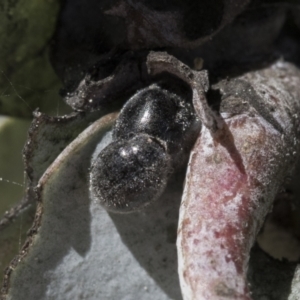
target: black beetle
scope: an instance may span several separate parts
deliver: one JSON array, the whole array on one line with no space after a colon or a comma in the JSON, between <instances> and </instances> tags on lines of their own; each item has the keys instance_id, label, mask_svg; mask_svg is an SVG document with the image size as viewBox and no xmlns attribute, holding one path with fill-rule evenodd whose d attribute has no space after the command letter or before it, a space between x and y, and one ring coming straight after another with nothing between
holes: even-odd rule
<instances>
[{"instance_id":1,"label":"black beetle","mask_svg":"<svg viewBox=\"0 0 300 300\"><path fill-rule=\"evenodd\" d=\"M170 87L166 88L163 84L153 84L135 93L124 106L113 129L113 142L100 152L92 166L91 173L91 192L107 210L121 212L129 212L141 209L156 200L162 193L171 174L183 165L187 159L189 151L200 129L201 123L196 115L190 99L179 93L174 93Z\"/></svg>"}]
</instances>

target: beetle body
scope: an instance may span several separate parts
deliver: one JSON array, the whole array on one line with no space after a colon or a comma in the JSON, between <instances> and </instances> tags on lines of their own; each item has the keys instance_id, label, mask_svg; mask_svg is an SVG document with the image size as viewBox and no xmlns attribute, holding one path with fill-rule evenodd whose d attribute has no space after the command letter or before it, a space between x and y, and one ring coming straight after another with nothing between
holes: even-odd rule
<instances>
[{"instance_id":1,"label":"beetle body","mask_svg":"<svg viewBox=\"0 0 300 300\"><path fill-rule=\"evenodd\" d=\"M91 192L107 210L121 212L129 212L141 209L157 199L163 192L169 178L174 171L182 166L187 159L189 151L200 129L200 123L195 113L191 102L183 96L157 84L154 84L137 92L126 104L123 108L113 130L113 142L100 152L92 166L91 175Z\"/></svg>"}]
</instances>

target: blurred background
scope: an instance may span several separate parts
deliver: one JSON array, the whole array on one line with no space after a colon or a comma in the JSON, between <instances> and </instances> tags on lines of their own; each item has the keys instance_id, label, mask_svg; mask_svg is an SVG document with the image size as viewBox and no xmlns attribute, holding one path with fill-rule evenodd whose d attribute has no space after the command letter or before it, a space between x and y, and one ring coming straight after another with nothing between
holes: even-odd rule
<instances>
[{"instance_id":1,"label":"blurred background","mask_svg":"<svg viewBox=\"0 0 300 300\"><path fill-rule=\"evenodd\" d=\"M56 25L57 16L60 9L61 1L54 0L42 1L36 0L28 1L24 0L16 1L2 0L0 6L0 218L24 197L25 187L25 180L22 156L22 150L27 138L27 132L32 119L32 112L38 108L42 112L52 115L58 115L65 112L66 107L59 94L61 84L54 72L49 62L48 47ZM2 281L3 271L18 251L24 242L26 234L32 223L35 207L31 207L22 214L10 225L0 230L0 282Z\"/></svg>"}]
</instances>

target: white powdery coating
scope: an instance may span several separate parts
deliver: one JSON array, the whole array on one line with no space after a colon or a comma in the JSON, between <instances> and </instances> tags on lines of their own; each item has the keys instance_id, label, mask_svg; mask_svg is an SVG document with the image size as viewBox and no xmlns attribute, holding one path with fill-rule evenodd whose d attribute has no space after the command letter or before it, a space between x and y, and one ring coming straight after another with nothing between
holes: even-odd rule
<instances>
[{"instance_id":1,"label":"white powdery coating","mask_svg":"<svg viewBox=\"0 0 300 300\"><path fill-rule=\"evenodd\" d=\"M44 299L67 300L71 299L106 300L116 299L129 300L141 299L146 300L160 299L165 300L173 299L180 300L181 294L177 272L177 265L176 246L175 242L179 207L182 190L174 185L163 195L161 199L142 212L129 214L108 214L99 204L96 200L89 198L88 177L87 172L91 164L90 159L96 147L96 153L109 142L110 134L103 135L100 120L93 124L100 123L99 127L92 124L91 128L96 130L87 129L70 145L63 152L50 167L40 181L41 196L43 213L41 224L28 253L20 262L12 274L11 285L6 299L20 300L27 299Z\"/></svg>"},{"instance_id":2,"label":"white powdery coating","mask_svg":"<svg viewBox=\"0 0 300 300\"><path fill-rule=\"evenodd\" d=\"M47 288L45 299L120 299L133 300L137 297L152 300L154 295L155 296L165 300L170 299L147 273L145 269L141 266L131 252L122 241L113 222L105 210L99 206L96 201L91 201L90 210L92 216L91 231L92 242L89 251L83 256L78 253L75 249L70 249L58 266L54 269L44 274L45 278L50 282Z\"/></svg>"},{"instance_id":3,"label":"white powdery coating","mask_svg":"<svg viewBox=\"0 0 300 300\"><path fill-rule=\"evenodd\" d=\"M236 249L245 247L244 251L249 252L256 233L250 226L251 218L243 220L244 214L241 210L244 204L241 197L252 198L253 203L245 213L250 216L254 215L254 210L258 207L259 197L262 193L262 185L252 189L246 189L251 185L249 178L241 178L224 147L220 149L215 150L215 157L207 156L202 153L211 153L205 150L193 154L195 160L199 160L193 164L200 166L197 171L193 170L193 174L197 172L197 176L188 176L186 187L183 197L180 223L184 224L180 231L178 243L180 261L178 266L183 270L180 274L184 299L222 299L222 295L235 299L249 299L245 279L245 269L247 265L247 259L240 262L233 255ZM204 128L197 149L206 147L213 142L209 131ZM265 215L270 207L261 205L262 211ZM250 169L245 158L243 162L246 170ZM263 157L265 154L263 149L257 149ZM248 126L251 131L255 135L254 126ZM221 177L216 185L216 175ZM191 285L195 291L188 291ZM277 142L280 142L280 135L278 134ZM272 196L277 192L273 189ZM259 224L252 224L255 228ZM228 242L233 245L231 250L229 243ZM245 230L249 236L245 236ZM190 274L184 274L184 270ZM230 231L224 233L226 229ZM241 258L245 255L241 253Z\"/></svg>"},{"instance_id":4,"label":"white powdery coating","mask_svg":"<svg viewBox=\"0 0 300 300\"><path fill-rule=\"evenodd\" d=\"M293 67L291 72L289 64L278 63L268 69L245 74L242 79L251 82L256 91L266 102L266 107L284 132L277 131L260 113L255 110L224 120L228 128L224 127L221 138L213 139L210 132L204 127L191 155L187 175L185 188L180 211L177 245L178 249L179 273L184 300L218 300L224 299L251 300L251 295L246 278L247 268L250 250L266 215L272 206L272 202L281 184L293 165L295 160L292 154L298 152L299 123L295 114L300 108L298 94L294 91L290 91L287 79L287 70L292 79L290 84L295 86L300 85L299 71Z\"/></svg>"},{"instance_id":5,"label":"white powdery coating","mask_svg":"<svg viewBox=\"0 0 300 300\"><path fill-rule=\"evenodd\" d=\"M292 284L291 294L289 296L288 300L297 300L299 299L300 291L300 265L298 265L296 269Z\"/></svg>"},{"instance_id":6,"label":"white powdery coating","mask_svg":"<svg viewBox=\"0 0 300 300\"><path fill-rule=\"evenodd\" d=\"M91 162L93 163L96 159L100 152L107 146L111 143L112 139L112 131L110 131L106 133L98 144L92 156Z\"/></svg>"}]
</instances>

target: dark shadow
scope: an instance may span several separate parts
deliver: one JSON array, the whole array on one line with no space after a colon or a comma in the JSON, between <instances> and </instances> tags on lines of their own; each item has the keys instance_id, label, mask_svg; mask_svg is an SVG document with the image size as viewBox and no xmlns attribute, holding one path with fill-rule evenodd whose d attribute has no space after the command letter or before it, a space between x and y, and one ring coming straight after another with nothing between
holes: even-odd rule
<instances>
[{"instance_id":1,"label":"dark shadow","mask_svg":"<svg viewBox=\"0 0 300 300\"><path fill-rule=\"evenodd\" d=\"M83 1L77 0L64 0L62 6L58 19L55 33L51 43L51 49L50 54L52 63L55 70L59 77L63 80L65 88L69 91L75 88L83 77L87 70L97 62L101 58L106 55L114 48L116 44L122 43L125 37L125 28L121 19L112 17L104 12L110 8L117 0L104 0L100 2L96 0Z\"/></svg>"},{"instance_id":2,"label":"dark shadow","mask_svg":"<svg viewBox=\"0 0 300 300\"><path fill-rule=\"evenodd\" d=\"M216 134L215 138L215 142L220 143L227 151L236 166L242 174L246 174L245 166L244 165L243 160L240 153L236 148L234 138L228 126L224 120L220 119L222 122L222 128L219 133L218 131Z\"/></svg>"},{"instance_id":3,"label":"dark shadow","mask_svg":"<svg viewBox=\"0 0 300 300\"><path fill-rule=\"evenodd\" d=\"M217 112L220 112L220 108L222 99L222 95L219 89L216 89L210 88L206 94L206 96L208 103L213 110Z\"/></svg>"},{"instance_id":4,"label":"dark shadow","mask_svg":"<svg viewBox=\"0 0 300 300\"><path fill-rule=\"evenodd\" d=\"M241 14L231 23L226 26L210 39L197 48L188 51L184 49L173 49L169 52L190 66L193 66L193 59L196 57L203 59L203 69L209 70L210 82L212 84L216 83L222 78L232 77L237 77L245 73L262 69L271 65L277 60L281 58L294 60L299 57L296 46L296 40L293 35L293 45L290 43L284 47L278 45L283 43L280 41L288 35L290 36L291 29L283 30L286 12L282 6L261 6L256 2Z\"/></svg>"},{"instance_id":5,"label":"dark shadow","mask_svg":"<svg viewBox=\"0 0 300 300\"><path fill-rule=\"evenodd\" d=\"M177 264L177 255L176 244L178 220L179 209L183 187L183 183L185 172L180 173L172 179L165 192L159 200L144 211L140 213L128 214L123 215L119 214L109 214L114 223L124 243L132 253L140 264L156 282L169 296L172 299L178 300L182 299L179 283ZM143 237L147 235L147 240Z\"/></svg>"},{"instance_id":6,"label":"dark shadow","mask_svg":"<svg viewBox=\"0 0 300 300\"><path fill-rule=\"evenodd\" d=\"M251 250L249 265L248 276L249 283L251 284L251 288L252 296L253 300L269 299L276 300L287 300L291 290L292 281L294 276L297 263L289 262L285 260L281 261L275 259L263 252L257 244Z\"/></svg>"},{"instance_id":7,"label":"dark shadow","mask_svg":"<svg viewBox=\"0 0 300 300\"><path fill-rule=\"evenodd\" d=\"M272 300L287 300L291 292L292 282L293 278L297 278L296 268L299 267L300 261L296 262L291 262L286 259L280 260L274 258L269 254L262 250L257 243L256 243L252 249L250 255L248 278L251 285L251 290L253 294L253 300L260 300L264 296ZM296 237L298 232L296 228L295 220L299 219L300 196L299 191L300 162L298 162L293 175L287 186L285 186L286 191L279 194L273 205L273 209L268 218L272 220L272 223L292 234ZM295 281L294 288L298 285ZM286 244L286 250L290 248ZM288 242L283 240L282 240L282 242Z\"/></svg>"},{"instance_id":8,"label":"dark shadow","mask_svg":"<svg viewBox=\"0 0 300 300\"><path fill-rule=\"evenodd\" d=\"M299 24L296 24L296 17L294 18L292 14L293 10L291 10L288 14L284 25L280 35L277 40L275 44L275 48L281 55L284 61L290 62L294 64L299 67L300 65L300 58L299 54L300 50L300 28Z\"/></svg>"}]
</instances>

